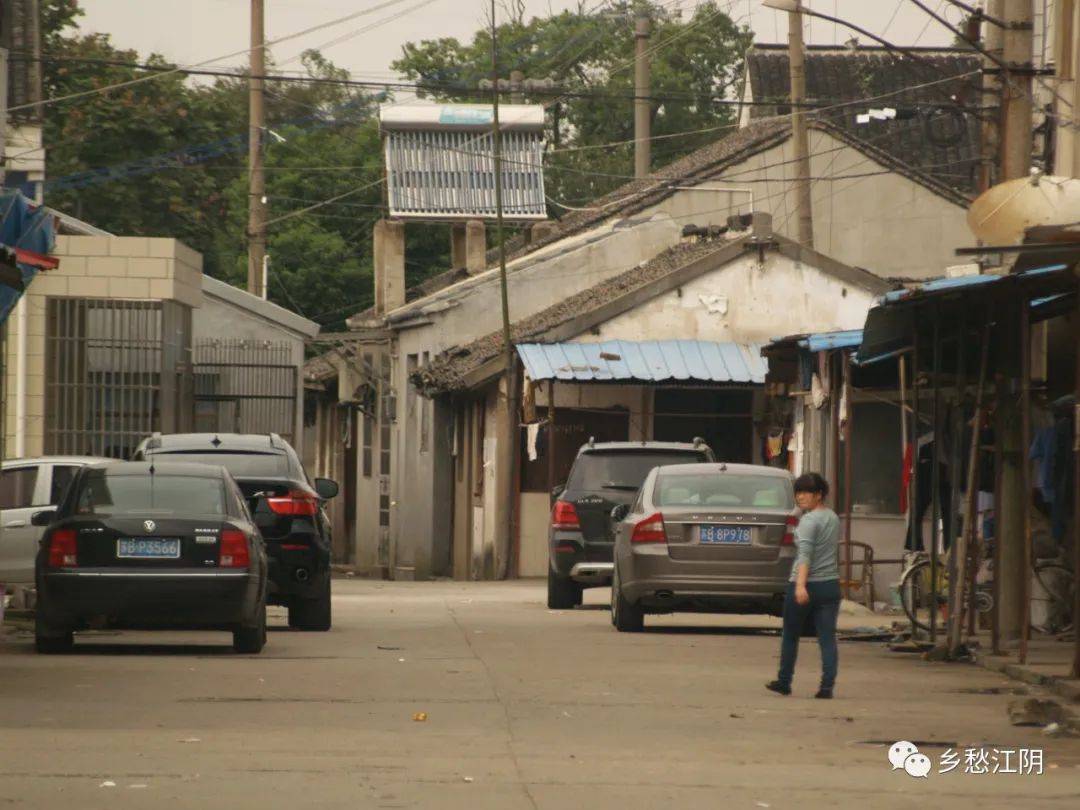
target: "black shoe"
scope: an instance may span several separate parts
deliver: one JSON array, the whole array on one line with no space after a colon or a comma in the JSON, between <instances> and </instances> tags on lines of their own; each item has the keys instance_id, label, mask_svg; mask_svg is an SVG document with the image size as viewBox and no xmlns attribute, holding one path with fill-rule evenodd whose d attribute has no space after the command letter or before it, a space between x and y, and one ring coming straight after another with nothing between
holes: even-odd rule
<instances>
[{"instance_id":1,"label":"black shoe","mask_svg":"<svg viewBox=\"0 0 1080 810\"><path fill-rule=\"evenodd\" d=\"M774 680L765 685L766 689L782 695L790 695L791 691L790 686L785 685L778 680Z\"/></svg>"},{"instance_id":2,"label":"black shoe","mask_svg":"<svg viewBox=\"0 0 1080 810\"><path fill-rule=\"evenodd\" d=\"M831 688L827 688L821 687L815 695L815 699L833 699L833 691Z\"/></svg>"}]
</instances>

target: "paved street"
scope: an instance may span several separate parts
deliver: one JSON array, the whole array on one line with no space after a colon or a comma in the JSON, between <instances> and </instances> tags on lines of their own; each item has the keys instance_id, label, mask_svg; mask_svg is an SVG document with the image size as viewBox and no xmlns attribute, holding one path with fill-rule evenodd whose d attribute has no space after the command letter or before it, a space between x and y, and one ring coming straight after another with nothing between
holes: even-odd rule
<instances>
[{"instance_id":1,"label":"paved street","mask_svg":"<svg viewBox=\"0 0 1080 810\"><path fill-rule=\"evenodd\" d=\"M1010 690L1017 684L975 667L927 663L887 653L877 644L843 643L838 700L815 702L817 651L806 641L795 696L781 699L761 687L774 672L778 643L775 620L686 616L653 618L645 635L619 635L609 626L606 589L588 592L585 609L555 613L544 608L541 583L390 583L342 579L335 583L335 630L326 634L289 632L278 609L268 646L262 656L234 656L224 634L99 634L79 640L74 656L35 656L30 635L9 633L0 643L0 723L0 806L34 808L223 807L418 808L752 808L1076 807L1080 801L1080 740L1050 740L1037 729L1010 727L1005 716L1009 694L980 694L983 689ZM889 769L885 743L900 739L962 747L1045 748L1045 775L964 774L962 769L919 780ZM922 746L936 764L942 748Z\"/></svg>"}]
</instances>

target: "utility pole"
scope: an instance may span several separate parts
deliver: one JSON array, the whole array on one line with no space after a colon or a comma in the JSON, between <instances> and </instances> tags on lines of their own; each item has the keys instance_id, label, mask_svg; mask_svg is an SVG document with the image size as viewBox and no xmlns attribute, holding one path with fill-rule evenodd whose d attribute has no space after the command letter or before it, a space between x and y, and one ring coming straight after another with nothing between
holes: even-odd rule
<instances>
[{"instance_id":1,"label":"utility pole","mask_svg":"<svg viewBox=\"0 0 1080 810\"><path fill-rule=\"evenodd\" d=\"M1032 93L1033 63L1033 0L1003 0L1003 18L1007 25L1003 35L1003 58L1011 70L1003 77L1004 130L1002 141L1002 164L1001 181L1028 176L1031 165L1033 142L1033 98Z\"/></svg>"},{"instance_id":2,"label":"utility pole","mask_svg":"<svg viewBox=\"0 0 1080 810\"><path fill-rule=\"evenodd\" d=\"M523 72L519 70L512 70L510 73L510 100L512 104L519 105L524 103L524 94L523 90L524 78Z\"/></svg>"},{"instance_id":3,"label":"utility pole","mask_svg":"<svg viewBox=\"0 0 1080 810\"><path fill-rule=\"evenodd\" d=\"M983 57L982 108L993 108L981 124L981 162L979 182L979 191L983 192L996 183L1001 165L1001 101L1006 77L994 70L996 66L993 60ZM999 59L1003 59L1003 43L1004 31L996 22L983 18L983 39L985 50ZM987 16L1000 21L1004 14L1004 0L989 0L987 6Z\"/></svg>"},{"instance_id":4,"label":"utility pole","mask_svg":"<svg viewBox=\"0 0 1080 810\"><path fill-rule=\"evenodd\" d=\"M251 0L251 38L249 92L249 199L247 291L264 298L263 272L266 249L266 225L265 180L263 166L262 141L265 130L264 86L265 66L264 27L264 0Z\"/></svg>"},{"instance_id":5,"label":"utility pole","mask_svg":"<svg viewBox=\"0 0 1080 810\"><path fill-rule=\"evenodd\" d=\"M813 248L813 226L811 202L810 165L806 116L804 104L805 94L805 52L803 38L803 19L801 2L796 2L794 9L788 11L790 86L792 140L795 153L795 171L796 205L798 216L797 240L801 246Z\"/></svg>"},{"instance_id":6,"label":"utility pole","mask_svg":"<svg viewBox=\"0 0 1080 810\"><path fill-rule=\"evenodd\" d=\"M651 164L651 112L650 91L650 58L648 52L651 24L650 18L642 13L635 20L635 98L634 102L635 178L643 178L649 175Z\"/></svg>"},{"instance_id":7,"label":"utility pole","mask_svg":"<svg viewBox=\"0 0 1080 810\"><path fill-rule=\"evenodd\" d=\"M502 508L504 517L502 529L505 534L502 551L499 556L497 578L506 579L510 572L510 560L514 545L514 492L516 449L519 434L516 398L514 352L511 339L503 213L502 160L499 108L498 51L495 0L491 0L491 73L493 105L493 124L492 128L494 183L496 210L496 237L499 260L505 370L504 374L506 418L505 439L501 454L504 472L503 477Z\"/></svg>"},{"instance_id":8,"label":"utility pole","mask_svg":"<svg viewBox=\"0 0 1080 810\"><path fill-rule=\"evenodd\" d=\"M1025 355L1031 353L1024 322L1026 303L1018 302L1006 307L998 320L1004 325L1000 332L998 354L1004 385L998 392L998 438L1002 446L1000 513L997 517L997 533L1000 550L996 576L1000 578L997 602L999 637L1003 647L1009 648L1021 641L1029 604L1030 561L1027 557L1027 505L1032 497L1026 482L1027 447L1024 438L1021 402L1026 396ZM1029 176L1032 152L1032 91L1033 0L1002 0L1000 9L1004 14L1003 57L1010 70L1001 74L1003 121L1001 138L999 182Z\"/></svg>"}]
</instances>

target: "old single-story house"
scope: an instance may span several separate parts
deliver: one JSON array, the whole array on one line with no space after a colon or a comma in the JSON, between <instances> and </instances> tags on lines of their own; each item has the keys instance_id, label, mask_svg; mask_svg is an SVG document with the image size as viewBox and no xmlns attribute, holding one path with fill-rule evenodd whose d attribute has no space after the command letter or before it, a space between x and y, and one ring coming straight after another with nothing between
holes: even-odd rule
<instances>
[{"instance_id":1,"label":"old single-story house","mask_svg":"<svg viewBox=\"0 0 1080 810\"><path fill-rule=\"evenodd\" d=\"M702 436L723 460L785 464L790 436L777 434L783 416L769 411L761 346L778 333L822 328L837 329L859 326L873 302L891 284L866 271L848 267L773 232L768 214L757 214L748 235L701 236L667 250L650 260L514 323L512 336L521 365L520 386L510 401L524 401L520 435L508 435L502 333L497 331L442 353L411 375L409 398L431 397L437 420L430 429L446 438L447 460L436 472L430 532L416 534L413 553L450 566L455 578L482 578L507 568L497 541L507 508L516 512L512 574L537 577L546 573L548 517L551 487L564 483L576 451L591 435L600 440L648 439L686 441ZM520 468L507 471L500 451L510 442L519 449ZM424 431L420 410L407 411L407 432Z\"/></svg>"}]
</instances>

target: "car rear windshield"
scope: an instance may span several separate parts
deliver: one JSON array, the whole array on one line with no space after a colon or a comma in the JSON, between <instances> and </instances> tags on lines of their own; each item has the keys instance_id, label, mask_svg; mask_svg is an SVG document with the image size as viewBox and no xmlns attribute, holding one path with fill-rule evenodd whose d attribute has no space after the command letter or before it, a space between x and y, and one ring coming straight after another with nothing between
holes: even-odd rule
<instances>
[{"instance_id":1,"label":"car rear windshield","mask_svg":"<svg viewBox=\"0 0 1080 810\"><path fill-rule=\"evenodd\" d=\"M160 514L165 515L195 514L200 515L226 515L224 483L222 479L158 474L152 475L110 475L104 472L91 472L84 478L75 505L76 513L82 515Z\"/></svg>"},{"instance_id":2,"label":"car rear windshield","mask_svg":"<svg viewBox=\"0 0 1080 810\"><path fill-rule=\"evenodd\" d=\"M792 487L789 481L781 477L727 473L704 472L696 473L661 474L657 477L653 495L654 504L661 507L670 506L700 506L792 509L794 505Z\"/></svg>"},{"instance_id":3,"label":"car rear windshield","mask_svg":"<svg viewBox=\"0 0 1080 810\"><path fill-rule=\"evenodd\" d=\"M690 452L594 452L580 454L576 460L567 484L567 490L580 491L619 490L636 491L654 467L673 464L684 464L704 460L702 454Z\"/></svg>"},{"instance_id":4,"label":"car rear windshield","mask_svg":"<svg viewBox=\"0 0 1080 810\"><path fill-rule=\"evenodd\" d=\"M191 451L178 451L156 451L153 456L169 455L170 460L206 464L225 467L234 478L251 477L269 477L273 478L286 477L290 471L287 457L283 453L208 451L203 450Z\"/></svg>"}]
</instances>

